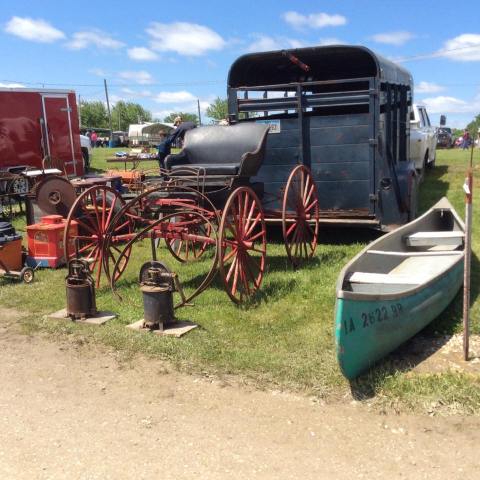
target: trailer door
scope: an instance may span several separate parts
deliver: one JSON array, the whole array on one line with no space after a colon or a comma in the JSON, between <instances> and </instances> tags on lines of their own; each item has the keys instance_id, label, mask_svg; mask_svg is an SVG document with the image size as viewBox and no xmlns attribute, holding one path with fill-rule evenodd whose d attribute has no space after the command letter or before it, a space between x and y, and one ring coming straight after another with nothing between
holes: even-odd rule
<instances>
[{"instance_id":1,"label":"trailer door","mask_svg":"<svg viewBox=\"0 0 480 480\"><path fill-rule=\"evenodd\" d=\"M57 94L50 94L42 96L45 127L47 152L54 166L66 171L67 175L77 175L77 170L81 172L80 164L82 160L79 158L75 158L75 152L72 132L71 117L71 110L67 95Z\"/></svg>"}]
</instances>

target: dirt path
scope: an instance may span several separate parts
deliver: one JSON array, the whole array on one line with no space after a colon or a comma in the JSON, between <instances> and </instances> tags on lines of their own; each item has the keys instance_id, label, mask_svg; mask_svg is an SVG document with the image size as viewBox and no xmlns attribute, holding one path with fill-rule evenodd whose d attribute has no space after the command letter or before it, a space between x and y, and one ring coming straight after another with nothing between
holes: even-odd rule
<instances>
[{"instance_id":1,"label":"dirt path","mask_svg":"<svg viewBox=\"0 0 480 480\"><path fill-rule=\"evenodd\" d=\"M40 479L195 479L351 479L355 478L462 479L476 479L480 470L480 418L439 418L407 416L383 416L370 412L362 405L322 405L300 396L255 391L170 371L160 362L135 361L133 366L123 367L111 354L88 347L52 343L40 337L22 337L0 326L0 476L1 480Z\"/></svg>"}]
</instances>

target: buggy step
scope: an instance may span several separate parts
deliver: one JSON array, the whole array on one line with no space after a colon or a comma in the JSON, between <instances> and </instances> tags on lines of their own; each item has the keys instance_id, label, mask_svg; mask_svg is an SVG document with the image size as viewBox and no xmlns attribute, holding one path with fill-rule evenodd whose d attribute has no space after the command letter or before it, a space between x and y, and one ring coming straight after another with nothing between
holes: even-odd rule
<instances>
[{"instance_id":1,"label":"buggy step","mask_svg":"<svg viewBox=\"0 0 480 480\"><path fill-rule=\"evenodd\" d=\"M452 245L459 246L463 244L464 234L460 231L435 231L433 232L419 232L406 236L406 243L408 246L421 247L430 247L444 245Z\"/></svg>"}]
</instances>

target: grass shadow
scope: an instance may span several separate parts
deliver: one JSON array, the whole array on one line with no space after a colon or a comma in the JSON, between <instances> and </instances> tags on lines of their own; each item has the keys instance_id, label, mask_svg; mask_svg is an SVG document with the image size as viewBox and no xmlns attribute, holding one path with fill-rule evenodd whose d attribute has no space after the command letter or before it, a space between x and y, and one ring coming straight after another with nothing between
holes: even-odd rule
<instances>
[{"instance_id":1,"label":"grass shadow","mask_svg":"<svg viewBox=\"0 0 480 480\"><path fill-rule=\"evenodd\" d=\"M442 197L446 196L450 185L449 182L442 179L448 172L448 165L441 165L443 166L438 166L431 170L426 171L424 178L419 190L419 201L418 210L419 214L423 213L427 210Z\"/></svg>"},{"instance_id":2,"label":"grass shadow","mask_svg":"<svg viewBox=\"0 0 480 480\"><path fill-rule=\"evenodd\" d=\"M444 335L431 337L425 329L424 329L417 334L383 359L379 361L369 370L355 379L349 381L352 397L356 400L367 400L375 397L386 378L400 373L404 373L410 371L435 353L445 345L449 341L449 336ZM428 348L425 347L428 341Z\"/></svg>"}]
</instances>

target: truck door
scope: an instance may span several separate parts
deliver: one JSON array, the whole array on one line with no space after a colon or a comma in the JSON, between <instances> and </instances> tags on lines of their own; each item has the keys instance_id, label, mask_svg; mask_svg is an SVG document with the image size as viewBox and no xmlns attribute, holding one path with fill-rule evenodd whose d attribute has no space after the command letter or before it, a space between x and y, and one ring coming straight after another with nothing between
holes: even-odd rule
<instances>
[{"instance_id":1,"label":"truck door","mask_svg":"<svg viewBox=\"0 0 480 480\"><path fill-rule=\"evenodd\" d=\"M75 158L75 153L72 133L71 116L71 111L67 95L57 94L59 95L50 94L42 96L46 139L46 150L51 160L51 164L70 175L76 175L81 159Z\"/></svg>"}]
</instances>

